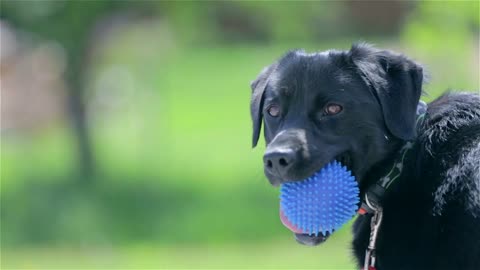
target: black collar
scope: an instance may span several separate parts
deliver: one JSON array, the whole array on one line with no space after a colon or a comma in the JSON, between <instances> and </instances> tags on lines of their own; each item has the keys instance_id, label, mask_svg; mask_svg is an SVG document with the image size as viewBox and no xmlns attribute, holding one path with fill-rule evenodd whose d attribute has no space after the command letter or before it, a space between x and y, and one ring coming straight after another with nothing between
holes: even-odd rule
<instances>
[{"instance_id":1,"label":"black collar","mask_svg":"<svg viewBox=\"0 0 480 270\"><path fill-rule=\"evenodd\" d=\"M397 157L394 162L391 168L387 174L379 179L375 184L368 188L366 192L360 208L358 211L359 214L374 213L375 210L380 207L384 196L387 190L400 176L402 172L404 165L405 158L407 154L413 147L414 143L411 141L407 141L403 146L399 152Z\"/></svg>"}]
</instances>

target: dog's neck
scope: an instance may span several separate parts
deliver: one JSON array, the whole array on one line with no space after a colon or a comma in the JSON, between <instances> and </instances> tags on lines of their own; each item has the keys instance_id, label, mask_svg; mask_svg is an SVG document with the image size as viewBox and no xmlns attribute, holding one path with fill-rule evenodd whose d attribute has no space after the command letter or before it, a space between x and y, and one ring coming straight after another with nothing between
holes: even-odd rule
<instances>
[{"instance_id":1,"label":"dog's neck","mask_svg":"<svg viewBox=\"0 0 480 270\"><path fill-rule=\"evenodd\" d=\"M415 142L413 141L405 141L393 137L387 147L387 154L385 158L376 164L366 173L361 182L363 182L360 187L362 199L364 197L365 193L380 181L384 183L393 177L399 178L401 179L402 168L406 166L405 162L407 157L411 159L412 155L408 155L412 148ZM416 112L417 118L415 125L415 129L420 133L421 127L424 123L427 112L427 105L424 101L419 101ZM389 186L392 183L388 183Z\"/></svg>"}]
</instances>

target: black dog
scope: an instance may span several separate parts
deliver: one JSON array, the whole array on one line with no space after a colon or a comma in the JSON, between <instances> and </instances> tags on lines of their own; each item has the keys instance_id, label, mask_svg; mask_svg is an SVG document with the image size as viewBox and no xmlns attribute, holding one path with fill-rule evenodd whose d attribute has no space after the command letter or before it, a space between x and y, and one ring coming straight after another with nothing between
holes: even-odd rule
<instances>
[{"instance_id":1,"label":"black dog","mask_svg":"<svg viewBox=\"0 0 480 270\"><path fill-rule=\"evenodd\" d=\"M418 116L416 110L422 90L423 73L421 66L401 55L359 44L346 51L332 50L320 53L308 54L302 51L291 51L276 62L265 68L252 84L251 114L253 121L253 147L257 144L263 119L267 147L264 157L264 171L271 184L276 186L287 181L297 181L306 178L332 160L339 160L351 170L359 183L361 199L394 167L398 169L395 180L378 200L383 217L375 247L376 262L367 261L378 269L480 269L480 96L466 93L448 93L429 104L426 113ZM377 211L357 217L354 226L353 252L360 267L364 266L366 252L370 239L372 217ZM296 234L297 242L313 245L326 241L328 235L312 236Z\"/></svg>"}]
</instances>

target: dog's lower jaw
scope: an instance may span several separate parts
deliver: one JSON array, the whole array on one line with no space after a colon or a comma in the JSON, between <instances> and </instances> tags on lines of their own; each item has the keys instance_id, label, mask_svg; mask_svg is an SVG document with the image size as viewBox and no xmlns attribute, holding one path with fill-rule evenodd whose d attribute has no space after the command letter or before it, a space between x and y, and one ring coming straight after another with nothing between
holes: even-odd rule
<instances>
[{"instance_id":1,"label":"dog's lower jaw","mask_svg":"<svg viewBox=\"0 0 480 270\"><path fill-rule=\"evenodd\" d=\"M324 235L321 233L317 236L305 234L295 234L295 238L298 243L309 246L315 246L320 244L326 241L330 235L331 234Z\"/></svg>"}]
</instances>

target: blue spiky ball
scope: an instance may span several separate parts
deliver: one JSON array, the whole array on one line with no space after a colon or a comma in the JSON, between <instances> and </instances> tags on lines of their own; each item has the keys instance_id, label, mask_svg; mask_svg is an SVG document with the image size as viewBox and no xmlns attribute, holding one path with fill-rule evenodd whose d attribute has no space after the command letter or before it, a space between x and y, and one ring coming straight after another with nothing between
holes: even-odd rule
<instances>
[{"instance_id":1,"label":"blue spiky ball","mask_svg":"<svg viewBox=\"0 0 480 270\"><path fill-rule=\"evenodd\" d=\"M280 202L280 215L283 224L293 232L312 235L331 233L336 230L351 219L355 214L358 208L359 198L359 188L356 179L347 168L337 161L333 161L307 179L300 181L283 183L281 187Z\"/></svg>"}]
</instances>

